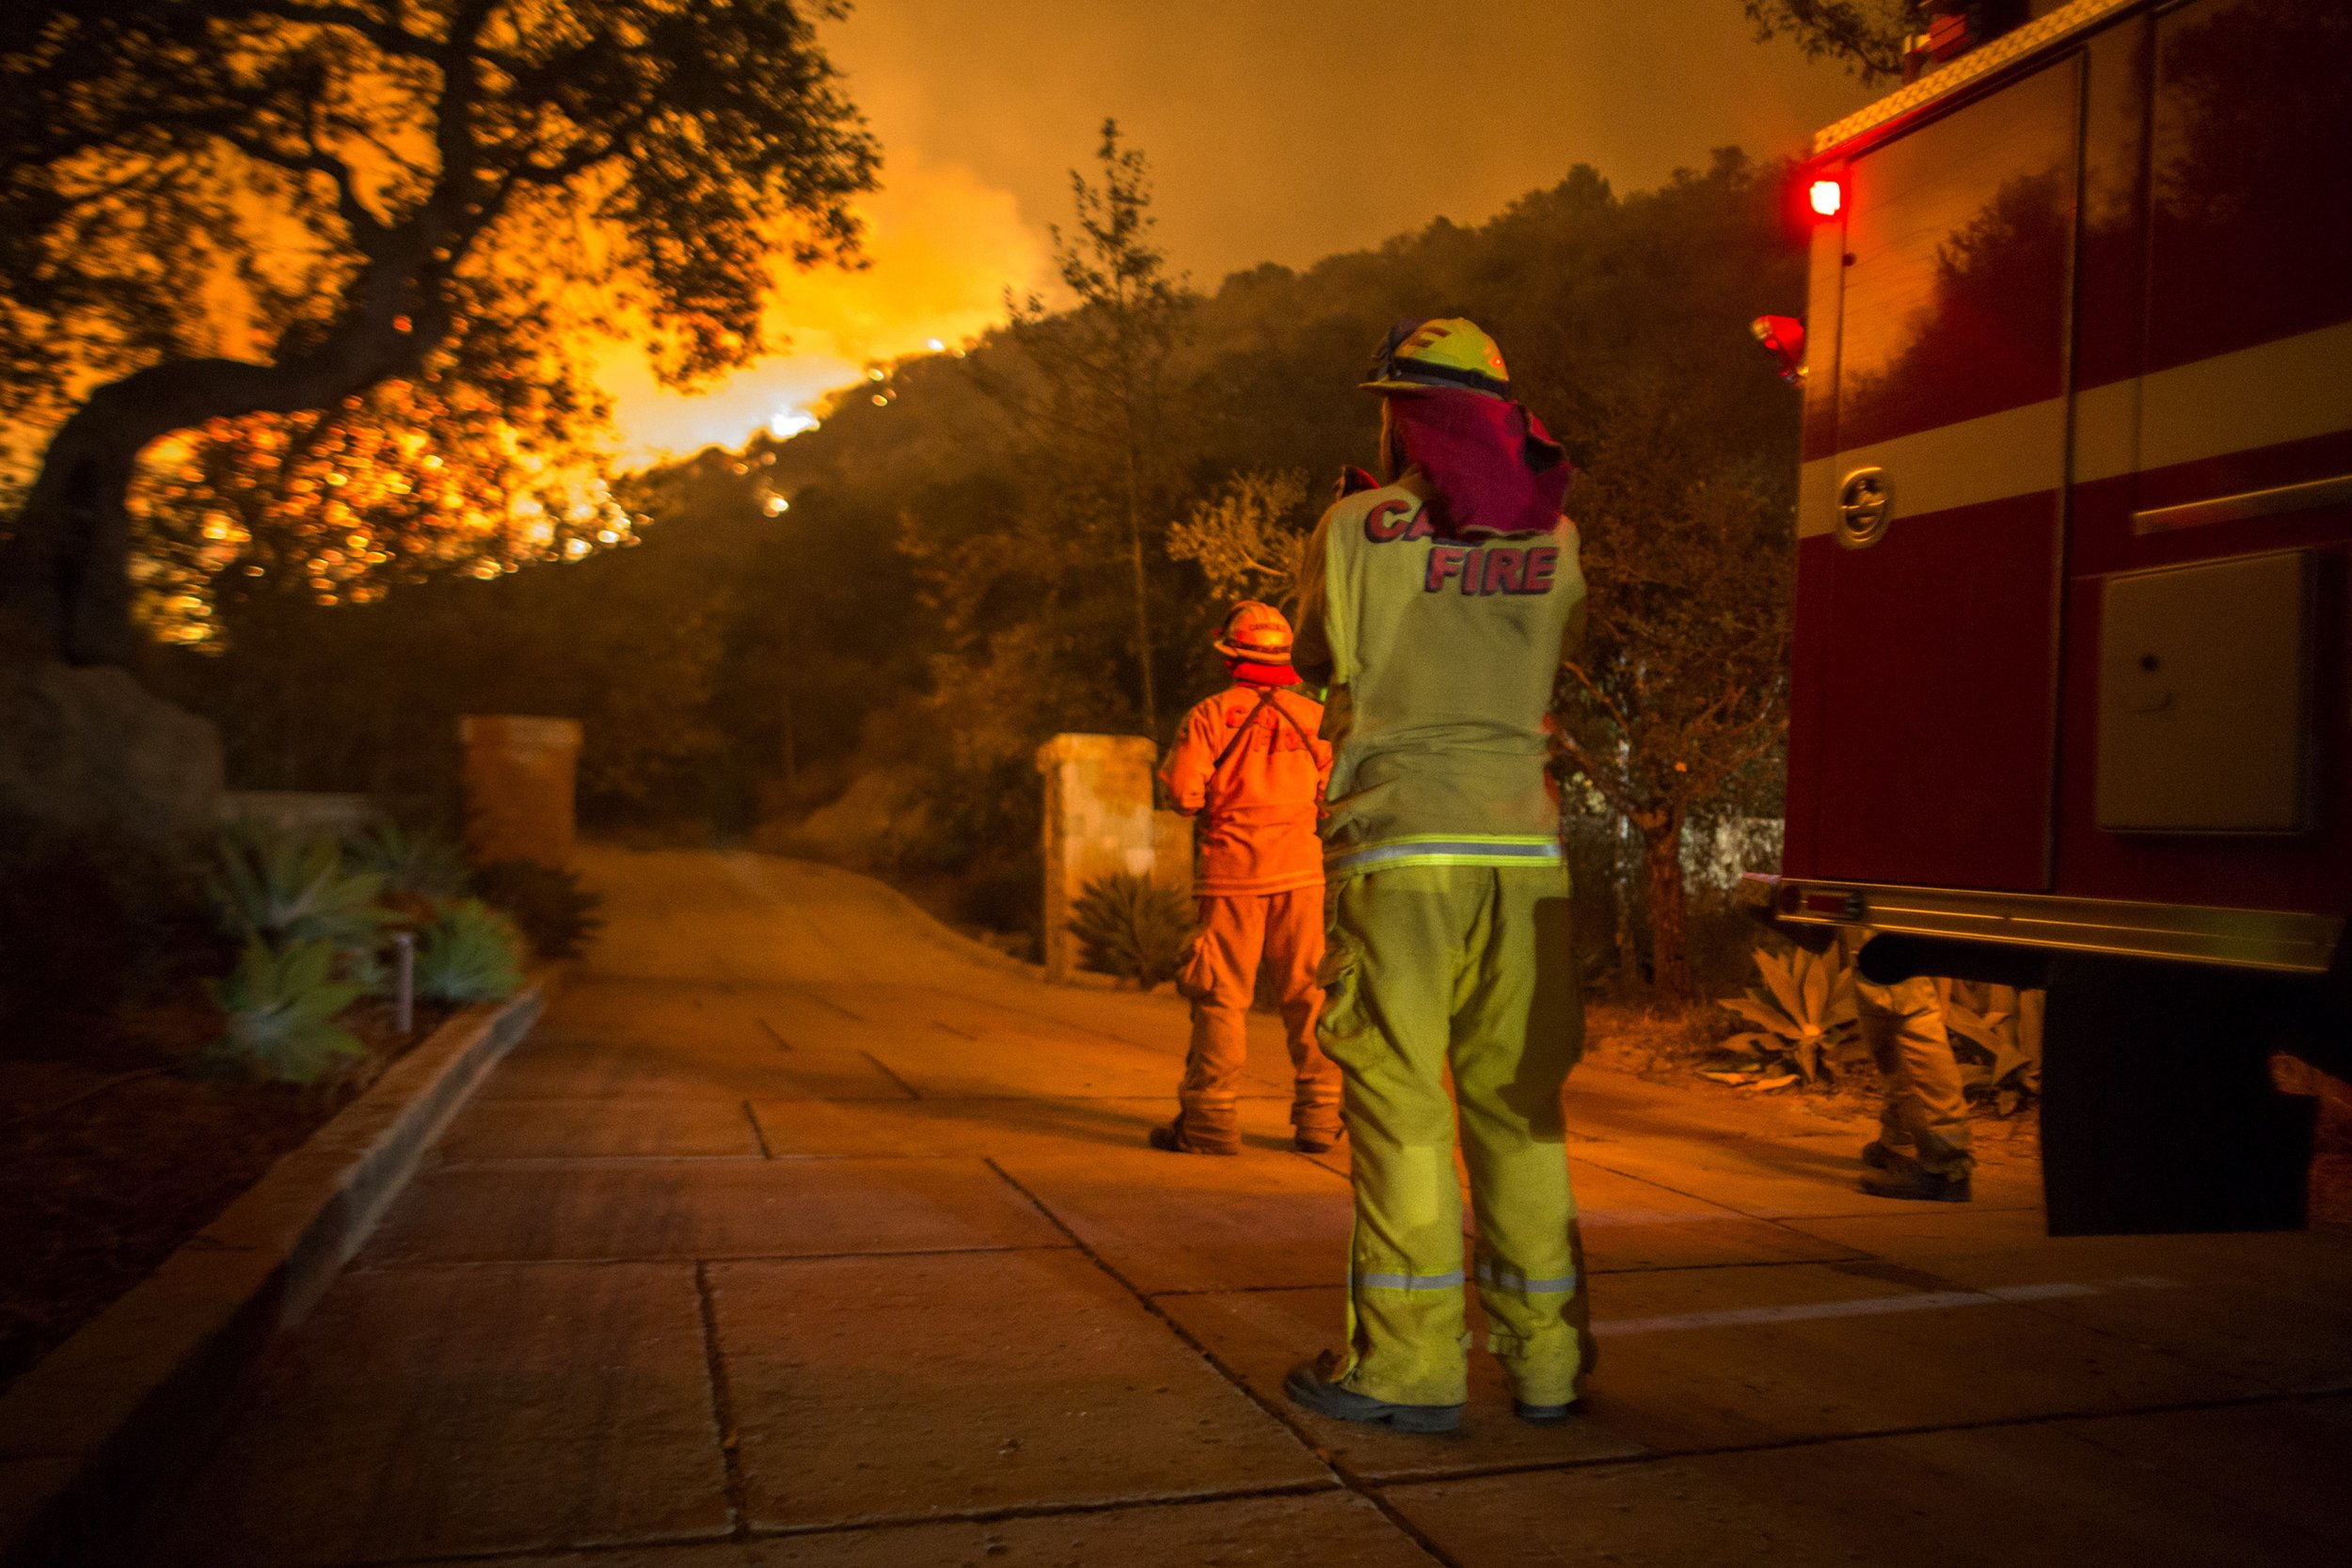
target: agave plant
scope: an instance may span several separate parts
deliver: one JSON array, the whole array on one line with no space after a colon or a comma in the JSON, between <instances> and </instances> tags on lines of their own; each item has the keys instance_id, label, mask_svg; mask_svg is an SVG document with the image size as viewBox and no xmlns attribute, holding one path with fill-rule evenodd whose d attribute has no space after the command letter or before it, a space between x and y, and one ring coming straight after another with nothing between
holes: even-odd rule
<instances>
[{"instance_id":1,"label":"agave plant","mask_svg":"<svg viewBox=\"0 0 2352 1568\"><path fill-rule=\"evenodd\" d=\"M594 911L602 901L599 895L581 886L579 873L512 858L482 866L473 877L475 890L486 903L509 915L529 940L534 952L546 959L576 957L604 923Z\"/></svg>"},{"instance_id":2,"label":"agave plant","mask_svg":"<svg viewBox=\"0 0 2352 1568\"><path fill-rule=\"evenodd\" d=\"M1080 942L1082 968L1134 980L1146 991L1179 974L1188 958L1199 928L1184 895L1140 876L1117 872L1086 884L1066 926Z\"/></svg>"},{"instance_id":3,"label":"agave plant","mask_svg":"<svg viewBox=\"0 0 2352 1568\"><path fill-rule=\"evenodd\" d=\"M1992 1100L2004 1116L2013 1114L2038 1095L2041 1068L2040 1031L2026 1023L2026 994L2011 987L1952 982L1946 1002L1947 1026L1954 1038L1964 1087L1971 1093Z\"/></svg>"},{"instance_id":4,"label":"agave plant","mask_svg":"<svg viewBox=\"0 0 2352 1568\"><path fill-rule=\"evenodd\" d=\"M1720 1048L1770 1076L1793 1072L1808 1084L1834 1076L1847 1065L1858 1037L1853 969L1835 945L1819 955L1793 947L1785 958L1762 946L1755 950L1754 960L1763 983L1740 997L1721 1000L1721 1006L1757 1026L1756 1030L1725 1039Z\"/></svg>"},{"instance_id":5,"label":"agave plant","mask_svg":"<svg viewBox=\"0 0 2352 1568\"><path fill-rule=\"evenodd\" d=\"M501 999L514 993L523 983L520 963L523 941L512 922L478 899L467 898L448 904L421 932L414 971L418 996L456 1006Z\"/></svg>"},{"instance_id":6,"label":"agave plant","mask_svg":"<svg viewBox=\"0 0 2352 1568\"><path fill-rule=\"evenodd\" d=\"M269 1081L306 1085L341 1061L364 1055L364 1046L330 1021L356 999L361 988L331 978L337 956L331 943L319 940L295 940L278 949L256 936L246 940L235 968L222 980L208 983L208 989L226 1017L226 1030L212 1053Z\"/></svg>"},{"instance_id":7,"label":"agave plant","mask_svg":"<svg viewBox=\"0 0 2352 1568\"><path fill-rule=\"evenodd\" d=\"M345 863L358 872L378 876L385 895L421 913L433 903L465 895L469 889L469 872L463 849L453 840L437 832L407 830L387 821L353 838L345 848Z\"/></svg>"},{"instance_id":8,"label":"agave plant","mask_svg":"<svg viewBox=\"0 0 2352 1568\"><path fill-rule=\"evenodd\" d=\"M272 830L234 829L223 832L209 892L226 934L242 942L257 938L280 948L300 942L324 942L334 954L361 954L372 948L389 916L378 904L384 879L373 873L347 869L340 847L329 837L302 838Z\"/></svg>"}]
</instances>

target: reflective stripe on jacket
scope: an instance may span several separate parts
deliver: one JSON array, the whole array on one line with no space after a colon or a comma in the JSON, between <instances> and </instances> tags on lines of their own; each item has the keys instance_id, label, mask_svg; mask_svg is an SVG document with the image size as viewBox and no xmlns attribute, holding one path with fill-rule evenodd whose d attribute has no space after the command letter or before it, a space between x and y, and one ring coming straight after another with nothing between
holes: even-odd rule
<instances>
[{"instance_id":1,"label":"reflective stripe on jacket","mask_svg":"<svg viewBox=\"0 0 2352 1568\"><path fill-rule=\"evenodd\" d=\"M1304 678L1330 684L1323 735L1335 747L1323 831L1329 877L1408 864L1523 865L1559 861L1558 802L1548 770L1547 716L1565 650L1581 632L1583 594L1576 529L1564 515L1549 533L1462 540L1438 539L1422 515L1427 486L1417 470L1398 483L1344 498L1325 514L1308 547L1295 663Z\"/></svg>"}]
</instances>

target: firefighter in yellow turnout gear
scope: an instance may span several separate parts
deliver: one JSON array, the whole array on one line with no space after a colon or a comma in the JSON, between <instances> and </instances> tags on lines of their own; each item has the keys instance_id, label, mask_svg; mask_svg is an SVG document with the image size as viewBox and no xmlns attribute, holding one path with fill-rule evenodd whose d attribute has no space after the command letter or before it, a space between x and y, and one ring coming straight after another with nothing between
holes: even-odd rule
<instances>
[{"instance_id":1,"label":"firefighter in yellow turnout gear","mask_svg":"<svg viewBox=\"0 0 2352 1568\"><path fill-rule=\"evenodd\" d=\"M1398 328L1367 385L1383 395L1382 486L1345 497L1322 518L1306 554L1295 664L1304 679L1330 686L1323 734L1336 748L1326 816L1327 937L1320 1042L1343 1071L1355 1201L1345 1347L1293 1370L1285 1388L1295 1402L1327 1415L1421 1431L1453 1431L1466 1396L1465 1248L1454 1161L1456 1113L1476 1225L1472 1268L1492 1349L1510 1374L1519 1416L1539 1422L1565 1419L1593 1360L1562 1120L1562 1087L1581 1048L1581 1018L1546 721L1563 657L1581 635L1583 588L1575 530L1560 510L1571 469L1539 423L1509 398L1501 353L1471 323L1451 319Z\"/></svg>"}]
</instances>

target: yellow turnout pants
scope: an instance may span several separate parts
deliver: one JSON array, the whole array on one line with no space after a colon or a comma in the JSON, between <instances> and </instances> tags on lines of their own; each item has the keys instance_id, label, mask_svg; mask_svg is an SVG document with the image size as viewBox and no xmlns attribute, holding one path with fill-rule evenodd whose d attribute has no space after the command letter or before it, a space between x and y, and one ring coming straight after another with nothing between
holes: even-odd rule
<instances>
[{"instance_id":1,"label":"yellow turnout pants","mask_svg":"<svg viewBox=\"0 0 2352 1568\"><path fill-rule=\"evenodd\" d=\"M1343 1073L1343 1115L1352 1146L1354 1209L1346 1348L1334 1380L1372 1398L1409 1404L1458 1404L1467 1395L1463 1220L1454 1160L1456 1114L1476 1225L1474 1274L1492 1351L1502 1359L1521 1402L1548 1405L1575 1400L1594 1357L1566 1158L1561 1090L1583 1043L1581 1000L1570 941L1566 872L1561 867L1422 865L1371 871L1330 886L1321 1044ZM1443 1079L1450 1067L1455 1094L1450 1102Z\"/></svg>"}]
</instances>

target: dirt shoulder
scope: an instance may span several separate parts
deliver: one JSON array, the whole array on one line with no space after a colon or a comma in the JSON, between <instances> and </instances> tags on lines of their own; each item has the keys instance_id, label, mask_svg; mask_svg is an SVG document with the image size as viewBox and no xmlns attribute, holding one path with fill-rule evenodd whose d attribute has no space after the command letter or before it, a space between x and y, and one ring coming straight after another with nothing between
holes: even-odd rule
<instances>
[{"instance_id":1,"label":"dirt shoulder","mask_svg":"<svg viewBox=\"0 0 2352 1568\"><path fill-rule=\"evenodd\" d=\"M330 1079L300 1088L230 1081L201 1070L195 1056L218 1029L210 1010L193 1004L118 1021L71 1042L72 1055L20 1052L0 1057L0 1388L136 1284L441 1022L449 1009L420 1006L413 1033L398 1037L383 1005L361 1006L339 1021L368 1047L368 1056Z\"/></svg>"}]
</instances>

